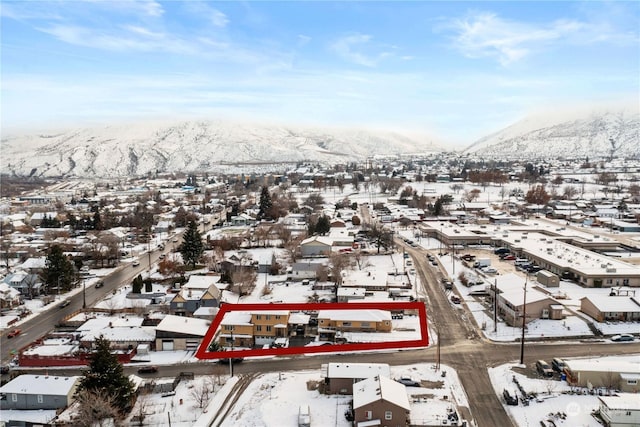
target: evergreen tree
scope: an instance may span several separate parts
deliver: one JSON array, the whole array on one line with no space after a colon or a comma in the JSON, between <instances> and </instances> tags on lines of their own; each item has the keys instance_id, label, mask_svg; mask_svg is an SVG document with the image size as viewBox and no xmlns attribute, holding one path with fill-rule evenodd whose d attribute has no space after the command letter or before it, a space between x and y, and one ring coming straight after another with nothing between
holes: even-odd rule
<instances>
[{"instance_id":1,"label":"evergreen tree","mask_svg":"<svg viewBox=\"0 0 640 427\"><path fill-rule=\"evenodd\" d=\"M133 403L134 393L134 388L132 384L124 373L122 365L118 361L117 357L110 352L110 342L101 335L95 342L96 351L92 355L90 361L89 370L85 372L78 387L78 392L85 390L94 392L100 395L109 395L114 396L115 401L114 403L121 414L125 414L131 407Z\"/></svg>"},{"instance_id":2,"label":"evergreen tree","mask_svg":"<svg viewBox=\"0 0 640 427\"><path fill-rule=\"evenodd\" d=\"M43 272L43 278L48 290L54 287L59 287L65 292L71 289L75 279L75 270L74 265L64 254L60 246L58 245L52 245L49 250L45 262L45 268Z\"/></svg>"},{"instance_id":3,"label":"evergreen tree","mask_svg":"<svg viewBox=\"0 0 640 427\"><path fill-rule=\"evenodd\" d=\"M190 221L187 229L183 237L183 242L180 247L180 252L182 255L184 263L194 267L204 252L204 247L200 233L197 227L196 222Z\"/></svg>"},{"instance_id":4,"label":"evergreen tree","mask_svg":"<svg viewBox=\"0 0 640 427\"><path fill-rule=\"evenodd\" d=\"M267 186L263 186L261 190L259 205L258 219L262 219L270 217L270 213L272 206L272 202L270 193Z\"/></svg>"},{"instance_id":5,"label":"evergreen tree","mask_svg":"<svg viewBox=\"0 0 640 427\"><path fill-rule=\"evenodd\" d=\"M318 234L323 235L327 234L330 230L330 222L328 217L324 215L323 215L319 217L317 222L315 226L315 232Z\"/></svg>"},{"instance_id":6,"label":"evergreen tree","mask_svg":"<svg viewBox=\"0 0 640 427\"><path fill-rule=\"evenodd\" d=\"M140 294L144 283L143 279L141 275L137 275L139 276L135 277L132 283L132 293L136 294Z\"/></svg>"}]
</instances>

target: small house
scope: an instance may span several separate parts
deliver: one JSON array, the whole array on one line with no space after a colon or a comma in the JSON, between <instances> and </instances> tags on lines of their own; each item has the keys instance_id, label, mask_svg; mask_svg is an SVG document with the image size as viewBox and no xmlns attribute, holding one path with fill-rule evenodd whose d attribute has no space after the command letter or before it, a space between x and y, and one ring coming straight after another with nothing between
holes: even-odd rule
<instances>
[{"instance_id":1,"label":"small house","mask_svg":"<svg viewBox=\"0 0 640 427\"><path fill-rule=\"evenodd\" d=\"M353 394L354 425L363 426L372 426L405 427L410 424L410 405L405 386L391 379L381 375L366 379L354 385Z\"/></svg>"},{"instance_id":2,"label":"small house","mask_svg":"<svg viewBox=\"0 0 640 427\"><path fill-rule=\"evenodd\" d=\"M10 409L25 410L36 410L61 409L70 405L73 401L73 397L79 384L81 376L70 376L72 377L41 375L23 374L15 378L0 388L0 394L5 397L0 402L0 408L4 410Z\"/></svg>"}]
</instances>

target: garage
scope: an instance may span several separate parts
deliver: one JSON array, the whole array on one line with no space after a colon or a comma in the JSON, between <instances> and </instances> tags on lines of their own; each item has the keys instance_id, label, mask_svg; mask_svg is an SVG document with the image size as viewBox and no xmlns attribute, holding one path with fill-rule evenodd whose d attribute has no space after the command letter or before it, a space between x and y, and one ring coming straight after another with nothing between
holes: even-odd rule
<instances>
[{"instance_id":1,"label":"garage","mask_svg":"<svg viewBox=\"0 0 640 427\"><path fill-rule=\"evenodd\" d=\"M172 340L162 340L162 350L165 351L173 351L174 349L174 341Z\"/></svg>"}]
</instances>

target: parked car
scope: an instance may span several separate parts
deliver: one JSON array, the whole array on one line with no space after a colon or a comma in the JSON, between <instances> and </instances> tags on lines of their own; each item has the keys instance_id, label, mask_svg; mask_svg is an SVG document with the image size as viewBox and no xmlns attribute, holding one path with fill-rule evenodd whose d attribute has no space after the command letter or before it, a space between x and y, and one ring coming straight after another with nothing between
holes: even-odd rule
<instances>
[{"instance_id":1,"label":"parked car","mask_svg":"<svg viewBox=\"0 0 640 427\"><path fill-rule=\"evenodd\" d=\"M473 255L469 254L465 254L461 256L461 259L469 262L474 261L476 257Z\"/></svg>"},{"instance_id":2,"label":"parked car","mask_svg":"<svg viewBox=\"0 0 640 427\"><path fill-rule=\"evenodd\" d=\"M21 330L19 329L14 329L7 334L7 338L11 338L15 337L21 333Z\"/></svg>"},{"instance_id":3,"label":"parked car","mask_svg":"<svg viewBox=\"0 0 640 427\"><path fill-rule=\"evenodd\" d=\"M136 260L132 262L132 266L135 267L139 266L140 264L141 263L137 260Z\"/></svg>"},{"instance_id":4,"label":"parked car","mask_svg":"<svg viewBox=\"0 0 640 427\"><path fill-rule=\"evenodd\" d=\"M507 261L511 261L516 259L516 257L514 255L508 254L503 256L502 255L501 259Z\"/></svg>"},{"instance_id":5,"label":"parked car","mask_svg":"<svg viewBox=\"0 0 640 427\"><path fill-rule=\"evenodd\" d=\"M461 303L461 299L456 295L452 295L451 297L451 301L455 304L459 304Z\"/></svg>"},{"instance_id":6,"label":"parked car","mask_svg":"<svg viewBox=\"0 0 640 427\"><path fill-rule=\"evenodd\" d=\"M100 281L95 284L95 288L100 288L104 286L104 282L102 281Z\"/></svg>"},{"instance_id":7,"label":"parked car","mask_svg":"<svg viewBox=\"0 0 640 427\"><path fill-rule=\"evenodd\" d=\"M158 370L157 366L149 365L147 366L142 366L138 368L137 372L143 374L152 373L156 373L159 371Z\"/></svg>"},{"instance_id":8,"label":"parked car","mask_svg":"<svg viewBox=\"0 0 640 427\"><path fill-rule=\"evenodd\" d=\"M482 271L487 274L495 274L499 271L493 267L487 266L489 267L485 267L481 268L481 272Z\"/></svg>"},{"instance_id":9,"label":"parked car","mask_svg":"<svg viewBox=\"0 0 640 427\"><path fill-rule=\"evenodd\" d=\"M227 358L223 358L221 359L217 359L217 363L222 364L229 364L229 362L230 360L232 364L235 364L243 362L244 358L230 358L232 359Z\"/></svg>"},{"instance_id":10,"label":"parked car","mask_svg":"<svg viewBox=\"0 0 640 427\"><path fill-rule=\"evenodd\" d=\"M536 363L536 369L542 376L551 377L553 376L553 371L551 368L548 363L543 360L538 360Z\"/></svg>"},{"instance_id":11,"label":"parked car","mask_svg":"<svg viewBox=\"0 0 640 427\"><path fill-rule=\"evenodd\" d=\"M408 377L403 377L399 379L396 379L396 381L406 386L415 387L421 387L421 385L419 382L415 381Z\"/></svg>"},{"instance_id":12,"label":"parked car","mask_svg":"<svg viewBox=\"0 0 640 427\"><path fill-rule=\"evenodd\" d=\"M558 372L561 373L563 372L566 365L566 364L563 359L559 358L554 358L552 359L552 363L551 365L553 370Z\"/></svg>"},{"instance_id":13,"label":"parked car","mask_svg":"<svg viewBox=\"0 0 640 427\"><path fill-rule=\"evenodd\" d=\"M620 335L615 335L611 337L611 340L617 342L625 342L634 341L635 339L635 337L633 335L629 334L618 334Z\"/></svg>"}]
</instances>

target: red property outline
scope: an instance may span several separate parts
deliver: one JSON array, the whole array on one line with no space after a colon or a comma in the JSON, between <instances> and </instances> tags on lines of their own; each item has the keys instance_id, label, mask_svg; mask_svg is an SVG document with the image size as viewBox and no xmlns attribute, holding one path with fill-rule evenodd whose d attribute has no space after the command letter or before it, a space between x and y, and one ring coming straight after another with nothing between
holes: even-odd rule
<instances>
[{"instance_id":1,"label":"red property outline","mask_svg":"<svg viewBox=\"0 0 640 427\"><path fill-rule=\"evenodd\" d=\"M352 303L281 303L223 304L204 337L195 355L199 360L240 357L295 355L299 354L349 352L390 349L425 347L429 345L426 309L423 302L354 302ZM212 341L226 313L233 311L251 312L281 310L298 311L345 310L368 310L366 309L390 310L417 310L419 316L420 332L421 339L417 340L411 340L369 343L352 343L321 346L278 348L223 351L208 351L208 347Z\"/></svg>"}]
</instances>

